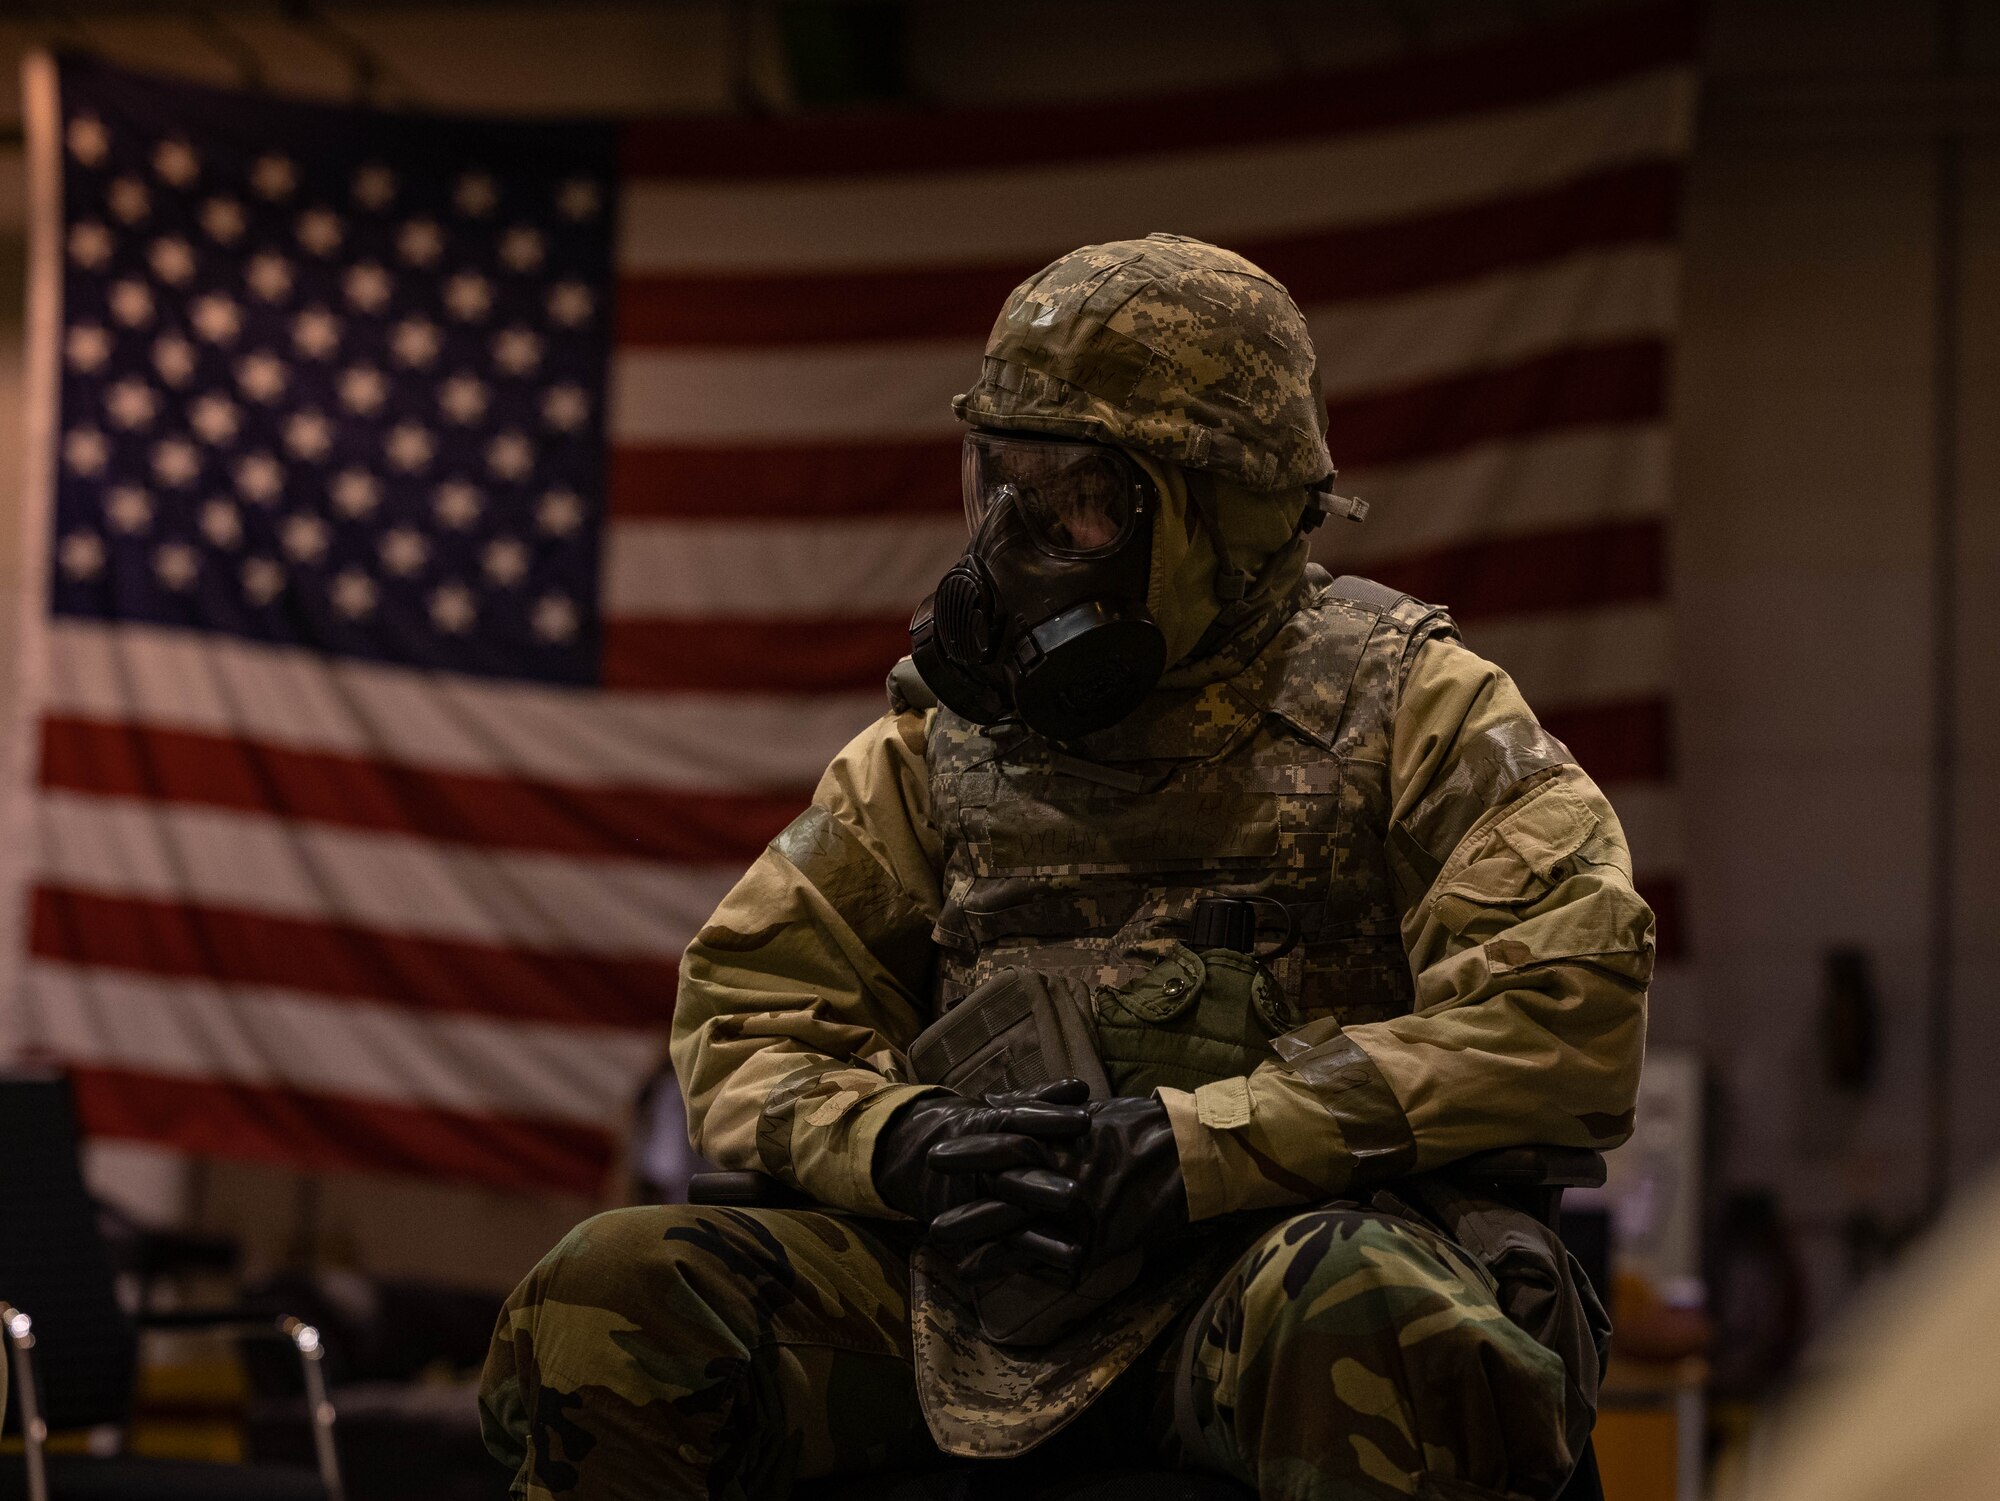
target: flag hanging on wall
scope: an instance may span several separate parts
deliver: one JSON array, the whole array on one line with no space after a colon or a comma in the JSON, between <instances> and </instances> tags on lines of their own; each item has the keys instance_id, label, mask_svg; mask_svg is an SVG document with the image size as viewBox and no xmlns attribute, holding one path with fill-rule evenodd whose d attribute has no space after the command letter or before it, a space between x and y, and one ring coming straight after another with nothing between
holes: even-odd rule
<instances>
[{"instance_id":1,"label":"flag hanging on wall","mask_svg":"<svg viewBox=\"0 0 2000 1501\"><path fill-rule=\"evenodd\" d=\"M43 560L25 648L34 739L21 968L0 1009L6 1049L71 1071L87 1130L197 1151L587 1192L661 1047L682 946L759 848L802 807L824 762L875 713L910 611L963 545L951 396L973 378L987 325L1016 280L1076 244L1167 229L1212 239L1263 263L1301 302L1320 351L1342 484L1373 503L1368 525L1322 533L1336 571L1363 572L1453 607L1473 647L1504 664L1621 810L1649 893L1672 930L1678 842L1668 781L1665 370L1674 321L1675 205L1692 99L1688 33L1680 10L1625 15L1367 70L1167 100L982 113L659 122L508 122L382 114L196 88L73 59L31 61L31 558Z\"/></svg>"}]
</instances>

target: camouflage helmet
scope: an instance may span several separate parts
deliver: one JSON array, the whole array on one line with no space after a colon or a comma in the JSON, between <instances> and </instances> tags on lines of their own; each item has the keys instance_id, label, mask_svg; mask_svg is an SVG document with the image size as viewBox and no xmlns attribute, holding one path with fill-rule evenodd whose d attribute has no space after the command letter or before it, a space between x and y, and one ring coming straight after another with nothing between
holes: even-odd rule
<instances>
[{"instance_id":1,"label":"camouflage helmet","mask_svg":"<svg viewBox=\"0 0 2000 1501\"><path fill-rule=\"evenodd\" d=\"M1114 443L1189 469L1213 471L1260 491L1315 486L1333 474L1325 439L1327 417L1315 355L1303 317L1281 284L1242 256L1185 236L1156 233L1145 238L1088 246L1065 255L1013 290L991 330L978 384L952 402L957 417L974 425L1037 431Z\"/></svg>"}]
</instances>

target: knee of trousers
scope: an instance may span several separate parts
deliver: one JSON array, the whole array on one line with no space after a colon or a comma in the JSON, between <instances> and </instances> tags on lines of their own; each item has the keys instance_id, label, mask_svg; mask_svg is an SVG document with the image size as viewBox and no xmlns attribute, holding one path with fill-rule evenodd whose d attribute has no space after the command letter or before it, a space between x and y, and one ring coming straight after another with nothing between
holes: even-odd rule
<instances>
[{"instance_id":1,"label":"knee of trousers","mask_svg":"<svg viewBox=\"0 0 2000 1501\"><path fill-rule=\"evenodd\" d=\"M608 1211L581 1222L543 1258L507 1302L507 1312L532 1332L559 1324L582 1324L593 1328L680 1329L692 1326L729 1327L743 1299L728 1296L729 1280L712 1274L724 1233L713 1210L688 1205L659 1205Z\"/></svg>"},{"instance_id":2,"label":"knee of trousers","mask_svg":"<svg viewBox=\"0 0 2000 1501\"><path fill-rule=\"evenodd\" d=\"M1329 1347L1400 1346L1405 1326L1415 1320L1451 1322L1456 1309L1476 1318L1475 1305L1492 1301L1468 1265L1456 1264L1441 1242L1415 1228L1360 1210L1331 1209L1298 1216L1277 1227L1245 1271L1241 1288L1243 1352L1263 1351L1270 1367L1321 1360Z\"/></svg>"}]
</instances>

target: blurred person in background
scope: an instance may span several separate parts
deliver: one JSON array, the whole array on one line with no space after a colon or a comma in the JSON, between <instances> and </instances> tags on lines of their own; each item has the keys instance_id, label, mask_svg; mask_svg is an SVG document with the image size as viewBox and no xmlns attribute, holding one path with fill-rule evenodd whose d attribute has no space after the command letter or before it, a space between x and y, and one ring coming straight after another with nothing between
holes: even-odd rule
<instances>
[{"instance_id":1,"label":"blurred person in background","mask_svg":"<svg viewBox=\"0 0 2000 1501\"><path fill-rule=\"evenodd\" d=\"M1291 1498L1553 1496L1573 1468L1593 1415L1604 1319L1546 1226L1435 1171L1482 1149L1537 1143L1604 1150L1630 1134L1654 942L1618 820L1597 787L1438 607L1307 564L1307 534L1323 517L1366 509L1334 494L1319 373L1306 325L1285 289L1244 259L1193 239L1162 235L1074 251L1015 289L993 329L978 383L959 399L970 544L912 623L913 656L890 674L890 710L835 759L809 808L762 855L685 953L672 1045L696 1147L719 1166L768 1173L804 1208L649 1206L583 1223L521 1283L504 1310L484 1379L485 1431L523 1496L783 1496L794 1479L950 1455L1003 1457L1086 1443L1093 1457L1162 1455Z\"/></svg>"}]
</instances>

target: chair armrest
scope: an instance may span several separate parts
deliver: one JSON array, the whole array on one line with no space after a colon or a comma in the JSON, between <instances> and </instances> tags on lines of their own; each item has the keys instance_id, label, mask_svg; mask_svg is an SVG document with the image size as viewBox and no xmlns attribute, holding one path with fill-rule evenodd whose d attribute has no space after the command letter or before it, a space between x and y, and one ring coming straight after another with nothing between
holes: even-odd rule
<instances>
[{"instance_id":1,"label":"chair armrest","mask_svg":"<svg viewBox=\"0 0 2000 1501\"><path fill-rule=\"evenodd\" d=\"M688 1203L698 1205L756 1208L809 1208L815 1206L816 1201L767 1174L753 1171L712 1171L693 1175L689 1181Z\"/></svg>"},{"instance_id":2,"label":"chair armrest","mask_svg":"<svg viewBox=\"0 0 2000 1501\"><path fill-rule=\"evenodd\" d=\"M1448 1165L1443 1171L1449 1177L1462 1181L1526 1188L1599 1187L1605 1182L1607 1172L1604 1154L1591 1149L1540 1145L1530 1145L1491 1150L1474 1154Z\"/></svg>"},{"instance_id":3,"label":"chair armrest","mask_svg":"<svg viewBox=\"0 0 2000 1501\"><path fill-rule=\"evenodd\" d=\"M142 1312L134 1321L142 1333L167 1330L219 1332L242 1338L279 1338L288 1341L298 1354L312 1429L317 1470L328 1501L344 1501L344 1487L334 1440L335 1409L328 1395L323 1369L324 1345L319 1330L307 1321L248 1306Z\"/></svg>"}]
</instances>

